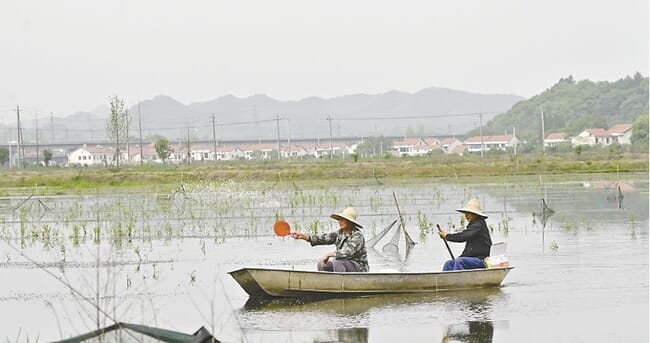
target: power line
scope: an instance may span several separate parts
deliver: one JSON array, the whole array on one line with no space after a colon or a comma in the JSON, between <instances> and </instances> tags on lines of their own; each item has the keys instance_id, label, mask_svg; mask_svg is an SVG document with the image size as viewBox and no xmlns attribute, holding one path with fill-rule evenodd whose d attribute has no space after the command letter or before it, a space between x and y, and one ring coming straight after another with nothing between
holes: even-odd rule
<instances>
[{"instance_id":1,"label":"power line","mask_svg":"<svg viewBox=\"0 0 650 343\"><path fill-rule=\"evenodd\" d=\"M501 112L492 111L494 112L483 112L467 113L447 114L425 115L398 116L384 117L353 117L333 118L329 117L325 120L331 120L331 119L340 121L353 120L386 120L409 119L420 119L435 118L456 117L460 117L479 116L485 114L495 114Z\"/></svg>"}]
</instances>

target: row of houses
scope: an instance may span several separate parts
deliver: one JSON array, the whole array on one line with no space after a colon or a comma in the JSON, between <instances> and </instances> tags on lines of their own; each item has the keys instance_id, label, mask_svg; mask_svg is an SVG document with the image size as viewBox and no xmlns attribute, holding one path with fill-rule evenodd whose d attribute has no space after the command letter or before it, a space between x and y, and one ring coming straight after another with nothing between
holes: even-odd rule
<instances>
[{"instance_id":1,"label":"row of houses","mask_svg":"<svg viewBox=\"0 0 650 343\"><path fill-rule=\"evenodd\" d=\"M321 145L312 145L280 144L279 149L277 144L221 145L217 146L201 144L191 145L188 153L187 146L180 144L171 146L171 153L166 162L177 163L215 161L250 160L260 160L280 158L320 158L334 156L343 158L355 153L357 147L363 140L356 143L336 143ZM407 138L393 141L393 145L387 152L397 157L408 156L422 156L436 152L461 155L467 152L480 152L482 145L484 150L496 149L503 150L521 143L514 135L497 135L495 136L475 136L463 141L453 138L438 139L433 137ZM102 165L116 165L116 155L114 147L106 146L84 146L73 151L68 155L67 164L83 166ZM120 163L163 163L158 155L153 144L140 148L138 146L120 149Z\"/></svg>"},{"instance_id":2,"label":"row of houses","mask_svg":"<svg viewBox=\"0 0 650 343\"><path fill-rule=\"evenodd\" d=\"M612 144L631 145L632 124L617 124L608 129L596 128L590 128L584 130L574 137L569 137L565 132L552 133L546 136L544 140L544 147L555 147L566 142L570 142L574 147L583 145L594 146L598 145L603 146L607 146Z\"/></svg>"},{"instance_id":3,"label":"row of houses","mask_svg":"<svg viewBox=\"0 0 650 343\"><path fill-rule=\"evenodd\" d=\"M466 152L473 153L492 150L499 150L504 151L510 148L514 149L523 142L513 134L482 136L476 136L470 137L463 141L453 138L438 139L434 138L415 138L393 141L394 155L399 156L420 156L432 153L438 150L446 154L456 154L461 155ZM598 145L603 146L614 144L631 145L632 124L617 124L606 130L601 128L584 130L574 137L570 137L565 133L561 132L548 134L544 140L544 147L554 147L563 143L569 142L574 146L585 145L594 146Z\"/></svg>"},{"instance_id":4,"label":"row of houses","mask_svg":"<svg viewBox=\"0 0 650 343\"><path fill-rule=\"evenodd\" d=\"M280 158L319 158L333 156L344 156L352 154L356 150L357 144L350 144L334 143L326 146L321 145L303 146L292 144L280 144L279 150L277 144L220 145L197 144L191 145L188 150L187 145L179 144L170 146L171 153L165 162L174 163L244 160L260 160ZM116 164L117 155L114 147L94 146L84 146L69 153L67 161L68 165L90 166L95 165L112 165ZM137 146L120 149L119 158L121 164L128 163L164 163L158 155L153 144L141 147Z\"/></svg>"},{"instance_id":5,"label":"row of houses","mask_svg":"<svg viewBox=\"0 0 650 343\"><path fill-rule=\"evenodd\" d=\"M324 144L317 143L303 145L283 143L279 144L223 144L216 146L208 144L194 144L188 149L186 144L176 144L171 146L171 153L166 162L175 163L186 163L210 161L259 160L282 158L320 158L332 156L345 157L355 153L357 146L363 142L363 138L356 142ZM446 138L424 137L393 140L392 146L387 152L397 157L408 156L422 156L434 153L463 155L465 153L476 153L481 151L514 149L522 143L514 134L506 135L474 136L462 141L452 137ZM573 146L590 145L631 144L632 124L617 124L608 129L586 129L574 137L569 137L563 132L548 134L544 140L544 147L553 147L569 141ZM52 162L56 164L65 164L73 166L115 165L117 157L114 146L89 146L85 145L70 152L54 151ZM159 163L163 162L158 155L152 143L141 148L139 146L121 147L119 154L120 164ZM26 152L25 161L40 160L36 152Z\"/></svg>"},{"instance_id":6,"label":"row of houses","mask_svg":"<svg viewBox=\"0 0 650 343\"><path fill-rule=\"evenodd\" d=\"M515 135L492 135L490 136L477 136L471 137L463 141L453 138L438 139L433 137L429 138L413 138L395 141L393 143L394 154L397 156L420 156L429 154L438 151L445 154L451 154L462 155L467 152L471 153L485 151L494 149L497 150L505 150L509 147L514 147L522 143Z\"/></svg>"}]
</instances>

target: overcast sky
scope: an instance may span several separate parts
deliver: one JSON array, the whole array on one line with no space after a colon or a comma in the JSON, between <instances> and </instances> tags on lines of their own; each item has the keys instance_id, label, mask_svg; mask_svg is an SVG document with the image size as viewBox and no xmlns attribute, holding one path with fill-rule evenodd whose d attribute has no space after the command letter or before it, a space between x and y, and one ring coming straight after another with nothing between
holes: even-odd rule
<instances>
[{"instance_id":1,"label":"overcast sky","mask_svg":"<svg viewBox=\"0 0 650 343\"><path fill-rule=\"evenodd\" d=\"M299 100L307 96L332 97L355 93L377 94L392 90L411 92L433 86L484 93L508 93L528 97L539 93L570 73L574 78L613 81L636 72L648 75L648 0L531 0L399 1L353 0L165 1L157 0L99 1L77 0L1 0L0 12L0 115L16 117L12 110L19 104L27 114L62 116L107 105L109 96L117 95L131 105L164 93L186 104L214 99L229 94L241 97L262 94L281 100Z\"/></svg>"}]
</instances>

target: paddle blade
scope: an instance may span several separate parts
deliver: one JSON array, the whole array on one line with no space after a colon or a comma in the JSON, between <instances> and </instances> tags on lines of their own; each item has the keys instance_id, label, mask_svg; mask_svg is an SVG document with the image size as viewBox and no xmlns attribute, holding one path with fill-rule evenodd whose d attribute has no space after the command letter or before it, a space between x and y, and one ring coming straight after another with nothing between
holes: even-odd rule
<instances>
[{"instance_id":1,"label":"paddle blade","mask_svg":"<svg viewBox=\"0 0 650 343\"><path fill-rule=\"evenodd\" d=\"M274 224L273 229L276 235L281 236L286 236L290 234L290 224L283 220L279 220Z\"/></svg>"}]
</instances>

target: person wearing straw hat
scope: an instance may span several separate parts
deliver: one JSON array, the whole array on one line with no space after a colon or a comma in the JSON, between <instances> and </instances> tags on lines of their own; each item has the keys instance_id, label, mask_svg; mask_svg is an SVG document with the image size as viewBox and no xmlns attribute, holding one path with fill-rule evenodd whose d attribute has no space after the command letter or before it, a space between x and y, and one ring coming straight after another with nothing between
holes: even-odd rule
<instances>
[{"instance_id":1,"label":"person wearing straw hat","mask_svg":"<svg viewBox=\"0 0 650 343\"><path fill-rule=\"evenodd\" d=\"M365 243L365 239L361 231L362 225L356 221L357 215L356 210L352 207L348 207L339 214L331 214L330 217L338 221L340 229L333 232L317 235L313 235L306 233L292 233L291 237L308 241L313 246L335 244L336 250L325 254L319 261L317 267L319 271L342 272L368 272L369 268Z\"/></svg>"},{"instance_id":2,"label":"person wearing straw hat","mask_svg":"<svg viewBox=\"0 0 650 343\"><path fill-rule=\"evenodd\" d=\"M452 260L446 261L442 271L485 268L484 259L490 255L490 250L492 243L486 222L487 216L481 212L480 204L478 199L474 198L469 201L465 207L456 211L463 213L468 223L466 229L458 233L448 233L443 230L439 231L439 237L451 242L466 242L465 248L460 256Z\"/></svg>"}]
</instances>

